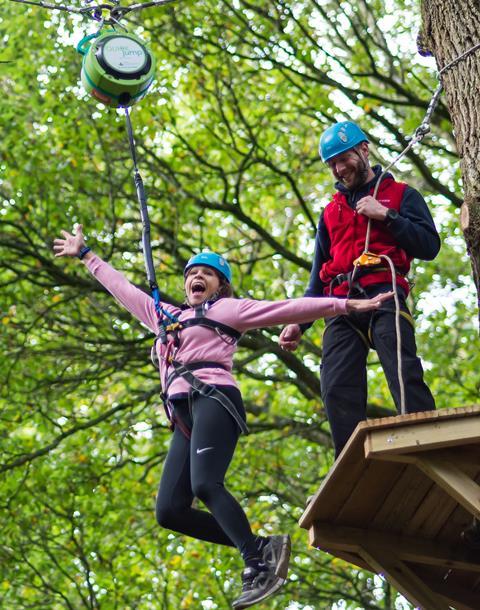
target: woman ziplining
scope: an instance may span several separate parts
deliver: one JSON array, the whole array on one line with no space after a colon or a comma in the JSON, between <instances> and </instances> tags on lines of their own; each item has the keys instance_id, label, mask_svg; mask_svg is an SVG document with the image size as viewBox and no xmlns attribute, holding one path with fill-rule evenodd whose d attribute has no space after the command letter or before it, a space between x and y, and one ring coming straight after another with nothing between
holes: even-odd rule
<instances>
[{"instance_id":1,"label":"woman ziplining","mask_svg":"<svg viewBox=\"0 0 480 610\"><path fill-rule=\"evenodd\" d=\"M287 579L290 551L290 538L288 534L264 537L253 534L247 518L239 503L224 486L224 480L241 432L247 432L245 411L241 394L232 373L232 361L239 338L248 330L292 323L304 323L332 315L375 310L386 300L392 297L392 292L381 294L372 299L302 298L278 301L261 301L232 298L231 268L222 256L212 252L201 252L189 260L184 271L185 304L180 308L161 301L159 310L153 298L136 287L86 246L81 224L74 235L62 230L63 237L54 239L55 257L79 257L95 277L125 309L156 335L153 351L159 365L161 383L166 410L173 428L173 435L164 465L156 503L156 518L161 526L197 539L238 548L245 565L242 574L242 592L232 605L237 610L251 606L277 592ZM191 507L195 496L204 503L209 512Z\"/></svg>"}]
</instances>

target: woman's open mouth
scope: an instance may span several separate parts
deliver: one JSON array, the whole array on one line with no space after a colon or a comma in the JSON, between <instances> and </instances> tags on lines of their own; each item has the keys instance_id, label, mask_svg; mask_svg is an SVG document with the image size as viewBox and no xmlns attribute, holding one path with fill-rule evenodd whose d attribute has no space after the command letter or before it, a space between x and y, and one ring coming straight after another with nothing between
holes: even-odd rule
<instances>
[{"instance_id":1,"label":"woman's open mouth","mask_svg":"<svg viewBox=\"0 0 480 610\"><path fill-rule=\"evenodd\" d=\"M193 282L191 286L191 291L193 295L199 294L201 295L205 293L206 289L205 285L201 282Z\"/></svg>"}]
</instances>

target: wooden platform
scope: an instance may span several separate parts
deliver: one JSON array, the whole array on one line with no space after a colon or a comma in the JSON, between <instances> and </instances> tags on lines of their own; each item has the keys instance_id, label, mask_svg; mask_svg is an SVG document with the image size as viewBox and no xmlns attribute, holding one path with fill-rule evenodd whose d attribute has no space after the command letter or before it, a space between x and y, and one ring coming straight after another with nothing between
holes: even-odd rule
<instances>
[{"instance_id":1,"label":"wooden platform","mask_svg":"<svg viewBox=\"0 0 480 610\"><path fill-rule=\"evenodd\" d=\"M300 526L308 530L311 545L372 572L381 573L414 605L426 610L480 610L480 551L469 550L461 538L461 532L472 523L474 517L480 517L480 405L470 408L448 409L367 421L359 425L302 516Z\"/></svg>"}]
</instances>

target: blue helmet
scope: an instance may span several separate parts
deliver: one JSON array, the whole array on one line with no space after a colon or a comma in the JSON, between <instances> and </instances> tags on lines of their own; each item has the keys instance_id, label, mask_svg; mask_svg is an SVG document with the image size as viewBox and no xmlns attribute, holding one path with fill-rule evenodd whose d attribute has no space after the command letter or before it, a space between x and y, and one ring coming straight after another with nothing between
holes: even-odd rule
<instances>
[{"instance_id":1,"label":"blue helmet","mask_svg":"<svg viewBox=\"0 0 480 610\"><path fill-rule=\"evenodd\" d=\"M231 283L232 277L231 269L225 258L218 254L213 252L208 251L206 252L202 252L191 257L187 263L184 270L184 276L188 271L188 270L194 266L206 266L212 268L225 278L228 283Z\"/></svg>"},{"instance_id":2,"label":"blue helmet","mask_svg":"<svg viewBox=\"0 0 480 610\"><path fill-rule=\"evenodd\" d=\"M352 148L365 141L368 142L368 138L356 123L349 121L343 121L335 124L327 129L321 136L319 146L319 151L322 161L326 162L330 159Z\"/></svg>"}]
</instances>

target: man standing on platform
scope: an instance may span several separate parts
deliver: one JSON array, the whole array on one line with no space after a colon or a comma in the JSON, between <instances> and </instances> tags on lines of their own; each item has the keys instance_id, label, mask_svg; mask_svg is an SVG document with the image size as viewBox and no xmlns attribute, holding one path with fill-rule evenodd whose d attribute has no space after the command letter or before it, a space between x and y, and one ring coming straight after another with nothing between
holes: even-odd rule
<instances>
[{"instance_id":1,"label":"man standing on platform","mask_svg":"<svg viewBox=\"0 0 480 610\"><path fill-rule=\"evenodd\" d=\"M372 196L383 169L378 165L372 167L369 162L369 144L366 135L355 122L345 121L334 124L323 133L320 140L320 156L329 167L336 181L336 193L321 214L316 236L314 256L309 284L304 296L314 297L331 295L360 298L370 298L382 292L392 290L392 275L387 263L357 268L352 278L353 262L364 252L368 220L371 219L370 252L389 256L395 266L397 290L401 307L402 374L405 393L405 411L409 413L436 409L434 399L423 379L423 369L417 354L412 318L405 301L409 291L409 285L406 278L412 259L433 260L439 251L440 239L425 201L418 191L403 183L396 182L390 172L383 176L376 199ZM330 425L337 458L359 421L366 419L367 389L366 363L369 347L376 350L396 406L400 412L400 388L397 370L397 344L395 326L395 304L392 298L383 304L380 310L362 314L341 315L327 319L323 340L321 375L321 393ZM292 352L299 344L302 334L311 324L293 325L284 328L280 336L280 346Z\"/></svg>"}]
</instances>

